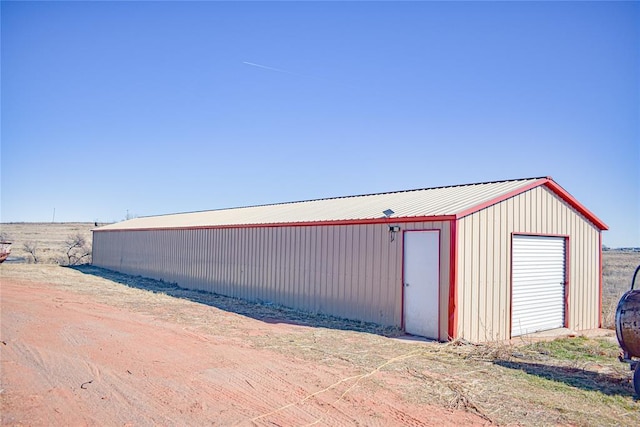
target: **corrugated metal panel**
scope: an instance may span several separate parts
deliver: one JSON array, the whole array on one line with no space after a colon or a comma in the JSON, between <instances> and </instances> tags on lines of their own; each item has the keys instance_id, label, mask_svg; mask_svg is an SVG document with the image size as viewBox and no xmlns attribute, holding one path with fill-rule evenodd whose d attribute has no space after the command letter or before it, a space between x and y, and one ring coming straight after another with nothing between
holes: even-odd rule
<instances>
[{"instance_id":1,"label":"corrugated metal panel","mask_svg":"<svg viewBox=\"0 0 640 427\"><path fill-rule=\"evenodd\" d=\"M94 265L130 274L144 276L176 283L182 287L202 290L257 301L266 301L312 312L320 312L347 318L399 326L402 321L402 233L397 233L392 242L387 224L246 228L167 230L135 230L124 232L106 232L94 233ZM443 255L440 262L441 274L440 286L441 291L440 312L441 336L447 337L447 316L449 281L449 257ZM441 254L449 254L449 221L402 223L403 230L441 229Z\"/></svg>"},{"instance_id":2,"label":"corrugated metal panel","mask_svg":"<svg viewBox=\"0 0 640 427\"><path fill-rule=\"evenodd\" d=\"M511 336L517 336L529 333L563 327L564 323L565 291L565 239L554 237L530 236L514 236L512 242L513 257L512 266L512 325Z\"/></svg>"},{"instance_id":3,"label":"corrugated metal panel","mask_svg":"<svg viewBox=\"0 0 640 427\"><path fill-rule=\"evenodd\" d=\"M565 314L569 328L577 330L591 329L599 326L599 229L545 186L540 186L525 192L459 220L457 230L458 263L457 278L458 321L457 336L474 341L486 341L509 338L511 334L510 326L511 314L511 241L513 233L567 236L568 278L568 310ZM481 222L486 222L486 232L481 229Z\"/></svg>"},{"instance_id":4,"label":"corrugated metal panel","mask_svg":"<svg viewBox=\"0 0 640 427\"><path fill-rule=\"evenodd\" d=\"M193 227L297 223L301 222L346 221L382 219L382 212L392 208L394 218L402 218L452 215L462 212L536 182L539 178L526 179L465 185L357 196L268 205L138 218L102 227L98 231L130 229Z\"/></svg>"}]
</instances>

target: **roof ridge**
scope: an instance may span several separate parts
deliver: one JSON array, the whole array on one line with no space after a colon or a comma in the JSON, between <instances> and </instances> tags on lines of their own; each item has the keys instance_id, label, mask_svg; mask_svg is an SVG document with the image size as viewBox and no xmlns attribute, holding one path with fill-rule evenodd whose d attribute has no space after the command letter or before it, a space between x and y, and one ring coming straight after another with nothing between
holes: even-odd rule
<instances>
[{"instance_id":1,"label":"roof ridge","mask_svg":"<svg viewBox=\"0 0 640 427\"><path fill-rule=\"evenodd\" d=\"M227 207L215 209L208 209L195 211L171 213L142 216L138 218L144 218L176 215L191 214L220 211L272 206L283 205L289 205L312 202L353 198L374 196L390 194L396 194L439 189L492 184L520 181L531 181L539 179L551 179L551 177L535 177L508 179L500 180L448 185L412 189L360 194L355 195L337 196L312 199L295 201L280 202L260 204L244 206Z\"/></svg>"}]
</instances>

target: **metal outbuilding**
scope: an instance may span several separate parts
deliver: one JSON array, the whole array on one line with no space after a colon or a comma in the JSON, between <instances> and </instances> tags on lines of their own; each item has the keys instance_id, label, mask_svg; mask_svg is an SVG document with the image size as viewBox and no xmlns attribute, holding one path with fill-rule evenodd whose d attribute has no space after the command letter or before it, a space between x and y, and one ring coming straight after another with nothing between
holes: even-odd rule
<instances>
[{"instance_id":1,"label":"metal outbuilding","mask_svg":"<svg viewBox=\"0 0 640 427\"><path fill-rule=\"evenodd\" d=\"M406 332L439 340L462 338L475 342L504 339L537 331L565 327L577 330L597 328L601 323L602 281L602 232L608 227L553 180L542 177L247 207L137 218L93 230L93 265L113 270L176 283L180 286L255 301L270 302L298 309L403 328Z\"/></svg>"}]
</instances>

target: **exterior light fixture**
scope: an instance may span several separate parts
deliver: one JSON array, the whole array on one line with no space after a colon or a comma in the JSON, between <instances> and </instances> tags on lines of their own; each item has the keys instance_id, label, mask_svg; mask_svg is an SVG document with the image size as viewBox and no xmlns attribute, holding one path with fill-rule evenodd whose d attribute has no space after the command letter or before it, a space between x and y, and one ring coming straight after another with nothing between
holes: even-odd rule
<instances>
[{"instance_id":1,"label":"exterior light fixture","mask_svg":"<svg viewBox=\"0 0 640 427\"><path fill-rule=\"evenodd\" d=\"M399 231L400 231L400 226L394 225L389 225L390 238L390 242L393 242L395 238L395 233Z\"/></svg>"}]
</instances>

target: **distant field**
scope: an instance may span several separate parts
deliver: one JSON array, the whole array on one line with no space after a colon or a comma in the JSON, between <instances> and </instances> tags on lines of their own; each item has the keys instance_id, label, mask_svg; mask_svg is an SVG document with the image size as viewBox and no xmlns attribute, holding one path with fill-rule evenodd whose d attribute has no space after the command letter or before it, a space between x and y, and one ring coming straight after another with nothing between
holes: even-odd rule
<instances>
[{"instance_id":1,"label":"distant field","mask_svg":"<svg viewBox=\"0 0 640 427\"><path fill-rule=\"evenodd\" d=\"M632 277L636 267L640 265L640 252L610 250L603 252L603 302L602 306L603 323L603 327L608 328L615 328L615 313L619 299L624 293L630 289ZM636 289L640 288L640 276L636 281Z\"/></svg>"},{"instance_id":2,"label":"distant field","mask_svg":"<svg viewBox=\"0 0 640 427\"><path fill-rule=\"evenodd\" d=\"M12 242L11 254L7 262L13 262L34 263L33 257L25 249L25 244L34 246L38 263L49 264L55 264L59 259L64 257L66 249L65 241L78 234L84 237L90 246L92 239L91 229L96 228L94 223L1 223L0 228L1 240Z\"/></svg>"},{"instance_id":3,"label":"distant field","mask_svg":"<svg viewBox=\"0 0 640 427\"><path fill-rule=\"evenodd\" d=\"M25 243L35 244L39 263L53 264L65 254L65 242L69 237L79 234L84 236L90 246L92 235L91 230L96 227L94 223L2 223L0 227L0 233L3 239L13 242L12 251L9 262L33 262L33 258L24 248ZM622 294L628 290L634 270L640 263L640 252L611 250L603 252L603 328L614 328L616 306Z\"/></svg>"}]
</instances>

